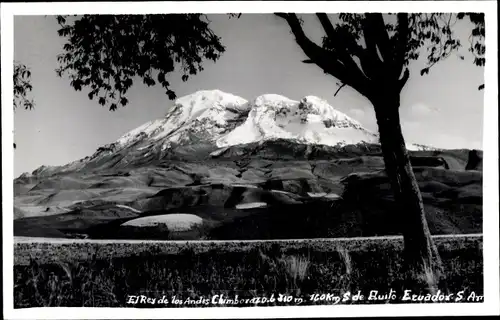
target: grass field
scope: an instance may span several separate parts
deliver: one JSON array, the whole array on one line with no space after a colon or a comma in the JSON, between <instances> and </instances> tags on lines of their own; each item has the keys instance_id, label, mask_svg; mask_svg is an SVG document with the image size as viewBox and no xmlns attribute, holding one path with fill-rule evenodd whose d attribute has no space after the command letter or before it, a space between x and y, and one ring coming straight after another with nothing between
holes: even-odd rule
<instances>
[{"instance_id":1,"label":"grass field","mask_svg":"<svg viewBox=\"0 0 500 320\"><path fill-rule=\"evenodd\" d=\"M417 286L408 289L401 280L401 255L403 244L401 237L371 238L220 242L213 241L195 242L115 241L34 242L30 239L20 239L15 243L14 298L16 308L51 306L95 307L181 307L302 305L348 303L403 303L414 302L405 298L415 294L422 295L415 302L433 302L425 294L445 297L441 302L473 302L479 302L483 289L483 270L482 237L478 235L434 237L444 265L445 273L435 287L429 287L425 274Z\"/></svg>"}]
</instances>

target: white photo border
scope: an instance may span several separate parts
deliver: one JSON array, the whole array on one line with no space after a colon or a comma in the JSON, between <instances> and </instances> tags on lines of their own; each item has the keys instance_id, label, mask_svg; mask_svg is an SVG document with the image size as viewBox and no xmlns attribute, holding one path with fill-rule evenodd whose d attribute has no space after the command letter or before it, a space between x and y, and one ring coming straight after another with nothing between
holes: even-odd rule
<instances>
[{"instance_id":1,"label":"white photo border","mask_svg":"<svg viewBox=\"0 0 500 320\"><path fill-rule=\"evenodd\" d=\"M2 113L2 191L3 246L4 317L10 319L84 319L132 319L143 318L156 319L173 318L292 318L315 317L369 317L394 315L405 316L480 315L498 315L500 311L499 266L498 141L498 120L497 1L293 1L289 2L281 1L209 1L187 2L75 2L53 3L1 3L1 39ZM13 19L15 15L101 14L130 14L199 12L208 13L271 13L279 11L305 13L325 12L329 13L344 12L484 12L486 25L486 50L483 148L484 152L483 169L487 174L483 176L483 211L484 303L373 305L355 305L268 307L229 308L231 307L138 309L132 308L40 308L14 309L13 298L13 165L13 108L8 107L13 99Z\"/></svg>"}]
</instances>

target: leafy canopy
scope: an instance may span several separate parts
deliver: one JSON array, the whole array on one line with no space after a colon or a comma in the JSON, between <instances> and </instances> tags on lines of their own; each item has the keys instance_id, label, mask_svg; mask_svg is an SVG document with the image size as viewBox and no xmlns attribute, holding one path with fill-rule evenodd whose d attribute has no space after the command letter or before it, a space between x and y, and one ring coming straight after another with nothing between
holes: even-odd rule
<instances>
[{"instance_id":1,"label":"leafy canopy","mask_svg":"<svg viewBox=\"0 0 500 320\"><path fill-rule=\"evenodd\" d=\"M59 76L68 75L73 88L78 91L87 88L89 99L97 99L100 104L114 110L127 104L126 94L137 76L148 86L160 83L171 100L177 98L166 77L175 70L177 64L181 66L183 81L203 70L203 61L210 60L216 62L225 51L220 39L209 27L210 22L204 14L151 14L147 15L86 15L77 17L57 16L60 27L58 34L67 40L58 59L60 66L56 71ZM383 83L393 88L398 93L406 83L410 75L407 67L411 61L419 59L424 53L428 65L420 71L421 75L427 74L432 66L458 51L462 44L452 30L458 20L469 19L473 26L469 39L470 44L469 51L474 54L474 64L484 67L485 37L484 14L474 13L447 14L443 13L406 13L388 14L372 13L360 14L342 13L336 16L336 24L332 22L326 13L316 13L325 33L321 46L308 39L303 29L301 20L295 13L275 13L279 17L285 19L291 29L297 43L309 58L302 62L315 64L341 81L342 86L349 85L365 96L376 95L368 89L375 83ZM239 18L241 14L229 14L229 18Z\"/></svg>"},{"instance_id":2,"label":"leafy canopy","mask_svg":"<svg viewBox=\"0 0 500 320\"><path fill-rule=\"evenodd\" d=\"M427 74L432 66L457 52L462 45L453 28L457 21L468 17L474 26L469 37L470 45L469 49L475 56L474 63L479 66L484 66L485 61L484 56L485 52L484 41L485 32L484 23L484 14L468 13L455 14L435 13L402 13L392 14L370 13L360 14L342 13L337 16L334 24L326 13L317 13L316 16L325 32L321 46L315 43L303 31L303 22L295 13L275 13L287 22L298 44L309 59L302 62L316 64L326 73L334 76L342 82L342 86L349 85L368 98L377 96L380 84L384 84L398 94L406 83L410 75L408 65L425 53L427 64L421 71L421 75Z\"/></svg>"},{"instance_id":3,"label":"leafy canopy","mask_svg":"<svg viewBox=\"0 0 500 320\"><path fill-rule=\"evenodd\" d=\"M159 82L170 99L177 98L165 76L174 71L177 63L181 66L183 81L203 70L203 60L217 61L225 49L219 38L209 27L210 22L204 14L151 14L149 15L85 15L70 22L67 16L57 16L60 27L58 34L68 40L63 47L63 52L57 57L61 67L56 70L58 75L68 74L73 88L78 91L87 88L90 100L96 98L102 106L108 105L110 110L116 110L118 105L125 106L128 102L125 94L134 82L134 77L138 76L147 86L152 86Z\"/></svg>"},{"instance_id":4,"label":"leafy canopy","mask_svg":"<svg viewBox=\"0 0 500 320\"><path fill-rule=\"evenodd\" d=\"M20 107L24 107L27 111L33 109L35 105L33 99L28 99L28 93L32 91L31 78L31 73L27 66L21 63L15 62L14 65L13 82L14 80L14 95L13 102L14 110Z\"/></svg>"}]
</instances>

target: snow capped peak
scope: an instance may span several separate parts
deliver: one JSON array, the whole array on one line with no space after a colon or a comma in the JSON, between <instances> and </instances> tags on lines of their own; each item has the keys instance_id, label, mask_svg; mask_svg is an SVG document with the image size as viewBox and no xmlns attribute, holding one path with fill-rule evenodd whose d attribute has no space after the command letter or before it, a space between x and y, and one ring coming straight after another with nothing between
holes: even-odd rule
<instances>
[{"instance_id":1,"label":"snow capped peak","mask_svg":"<svg viewBox=\"0 0 500 320\"><path fill-rule=\"evenodd\" d=\"M266 94L258 97L253 101L251 109L245 122L227 134L217 140L217 145L221 147L274 139L288 139L303 143L314 144L334 145L353 144L362 142L373 143L377 141L377 136L362 127L360 123L335 109L324 100L314 96L307 96L299 101L292 100L286 97L275 94Z\"/></svg>"},{"instance_id":2,"label":"snow capped peak","mask_svg":"<svg viewBox=\"0 0 500 320\"><path fill-rule=\"evenodd\" d=\"M224 121L224 115L217 117L217 114L222 114L227 111L234 113L248 110L247 102L245 99L219 90L203 90L180 98L176 100L173 108L165 118L172 118L177 119L180 123L184 123L202 118L211 117L216 117L219 122Z\"/></svg>"},{"instance_id":3,"label":"snow capped peak","mask_svg":"<svg viewBox=\"0 0 500 320\"><path fill-rule=\"evenodd\" d=\"M310 108L312 113L320 115L326 118L331 119L338 122L345 121L353 125L358 127L362 127L361 123L351 118L345 114L337 110L333 107L325 100L315 96L306 96L301 100L301 104Z\"/></svg>"},{"instance_id":4,"label":"snow capped peak","mask_svg":"<svg viewBox=\"0 0 500 320\"><path fill-rule=\"evenodd\" d=\"M178 99L169 107L165 117L150 121L128 132L114 142L99 148L93 155L62 166L51 167L43 166L33 171L32 175L47 176L57 171L66 172L82 170L87 167L91 168L112 167L121 168L136 164L145 164L164 159L169 156L169 151L185 145L184 152L192 149L194 156L205 151L213 152L214 146L220 150L212 154L222 153L231 146L252 143L264 144L268 141L276 140L309 145L343 146L353 144L379 144L378 135L366 130L360 123L341 112L319 97L307 96L298 101L276 94L266 94L258 96L250 102L240 97L218 90L202 90ZM413 150L429 149L430 147L408 144L408 149Z\"/></svg>"},{"instance_id":5,"label":"snow capped peak","mask_svg":"<svg viewBox=\"0 0 500 320\"><path fill-rule=\"evenodd\" d=\"M218 90L201 90L191 94L178 98L170 108L164 118L150 121L131 131L125 134L116 141L114 145L122 148L137 144L141 144L140 148L145 148L149 146L160 145L162 150L164 150L173 143L189 143L194 135L205 135L206 138L214 137L232 126L232 124L237 124L239 118L249 112L249 106L247 101L240 97Z\"/></svg>"},{"instance_id":6,"label":"snow capped peak","mask_svg":"<svg viewBox=\"0 0 500 320\"><path fill-rule=\"evenodd\" d=\"M284 96L277 94L263 94L254 99L253 104L258 107L258 106L262 106L264 105L270 107L277 107L285 105L296 102Z\"/></svg>"},{"instance_id":7,"label":"snow capped peak","mask_svg":"<svg viewBox=\"0 0 500 320\"><path fill-rule=\"evenodd\" d=\"M276 94L266 94L258 96L250 102L238 96L218 90L201 90L177 99L171 107L164 118L151 121L125 134L114 143L102 149L112 151L117 147L121 149L134 146L137 150L150 149L157 149L162 152L173 145L194 144L201 142L213 143L219 147L276 139L288 139L302 143L332 145L354 144L362 142L373 143L378 141L377 135L363 128L360 123L337 110L321 98L313 96L307 96L298 101Z\"/></svg>"},{"instance_id":8,"label":"snow capped peak","mask_svg":"<svg viewBox=\"0 0 500 320\"><path fill-rule=\"evenodd\" d=\"M156 120L150 121L130 131L118 139L115 143L121 146L125 145L136 139L140 136L149 136L160 128L164 124L164 119L158 119Z\"/></svg>"},{"instance_id":9,"label":"snow capped peak","mask_svg":"<svg viewBox=\"0 0 500 320\"><path fill-rule=\"evenodd\" d=\"M199 105L219 103L221 105L239 105L243 104L247 102L246 100L233 94L227 93L217 89L212 90L201 90L177 99L175 102L175 105L184 105L188 104L201 106Z\"/></svg>"}]
</instances>

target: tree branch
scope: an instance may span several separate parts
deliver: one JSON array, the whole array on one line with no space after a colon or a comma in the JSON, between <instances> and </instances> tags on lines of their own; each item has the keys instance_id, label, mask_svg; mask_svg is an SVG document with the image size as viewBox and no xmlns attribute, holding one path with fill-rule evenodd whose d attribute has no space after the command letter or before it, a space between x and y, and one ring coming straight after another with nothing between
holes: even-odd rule
<instances>
[{"instance_id":1,"label":"tree branch","mask_svg":"<svg viewBox=\"0 0 500 320\"><path fill-rule=\"evenodd\" d=\"M352 87L360 93L366 96L368 87L364 77L362 78L356 76L356 71L346 67L342 60L338 57L336 51L329 51L322 48L309 39L304 32L297 16L293 13L275 13L275 15L285 20L288 24L295 37L295 40L302 50L308 57L313 62L322 69L326 73L330 74L338 79L342 82Z\"/></svg>"},{"instance_id":2,"label":"tree branch","mask_svg":"<svg viewBox=\"0 0 500 320\"><path fill-rule=\"evenodd\" d=\"M333 39L335 38L335 30L331 22L326 13L316 13L316 15L322 26L327 36Z\"/></svg>"},{"instance_id":3,"label":"tree branch","mask_svg":"<svg viewBox=\"0 0 500 320\"><path fill-rule=\"evenodd\" d=\"M367 18L361 20L361 29L362 29L366 47L366 49L361 51L359 55L360 62L364 72L370 79L375 80L380 73L379 71L382 69L382 62L379 58L379 55L377 50L376 35L373 29L373 26L369 22Z\"/></svg>"},{"instance_id":4,"label":"tree branch","mask_svg":"<svg viewBox=\"0 0 500 320\"><path fill-rule=\"evenodd\" d=\"M338 43L341 45L336 47L332 49L338 57L339 61L346 66L350 73L356 77L366 80L366 76L360 68L353 59L352 56L353 53L349 53L347 47L342 39L338 35L335 31L334 27L326 13L315 13L322 26L324 30L327 37L334 43Z\"/></svg>"},{"instance_id":5,"label":"tree branch","mask_svg":"<svg viewBox=\"0 0 500 320\"><path fill-rule=\"evenodd\" d=\"M381 55L384 62L388 62L392 60L392 53L389 36L386 29L386 25L381 13L366 13L365 16L366 23L369 25L372 30L375 37L374 41Z\"/></svg>"},{"instance_id":6,"label":"tree branch","mask_svg":"<svg viewBox=\"0 0 500 320\"><path fill-rule=\"evenodd\" d=\"M399 89L398 93L409 78L409 72L407 69L402 76L406 52L408 29L408 14L403 14L398 17L398 21L402 23L399 25L401 36L395 46L391 43L382 14L378 13L365 13L365 19L361 20L361 25L366 45L366 49L360 57L362 68L370 79L376 82L383 81L385 86Z\"/></svg>"},{"instance_id":7,"label":"tree branch","mask_svg":"<svg viewBox=\"0 0 500 320\"><path fill-rule=\"evenodd\" d=\"M397 37L396 41L394 48L395 49L394 56L394 69L397 77L399 77L403 71L406 53L408 42L409 29L409 25L408 13L398 13L397 16L398 23L396 28L397 32Z\"/></svg>"},{"instance_id":8,"label":"tree branch","mask_svg":"<svg viewBox=\"0 0 500 320\"><path fill-rule=\"evenodd\" d=\"M341 85L334 94L334 98L338 93L338 92L347 84L343 83Z\"/></svg>"},{"instance_id":9,"label":"tree branch","mask_svg":"<svg viewBox=\"0 0 500 320\"><path fill-rule=\"evenodd\" d=\"M410 74L409 70L410 69L406 68L403 75L399 80L398 78L399 92L402 90L406 83L409 78Z\"/></svg>"}]
</instances>

